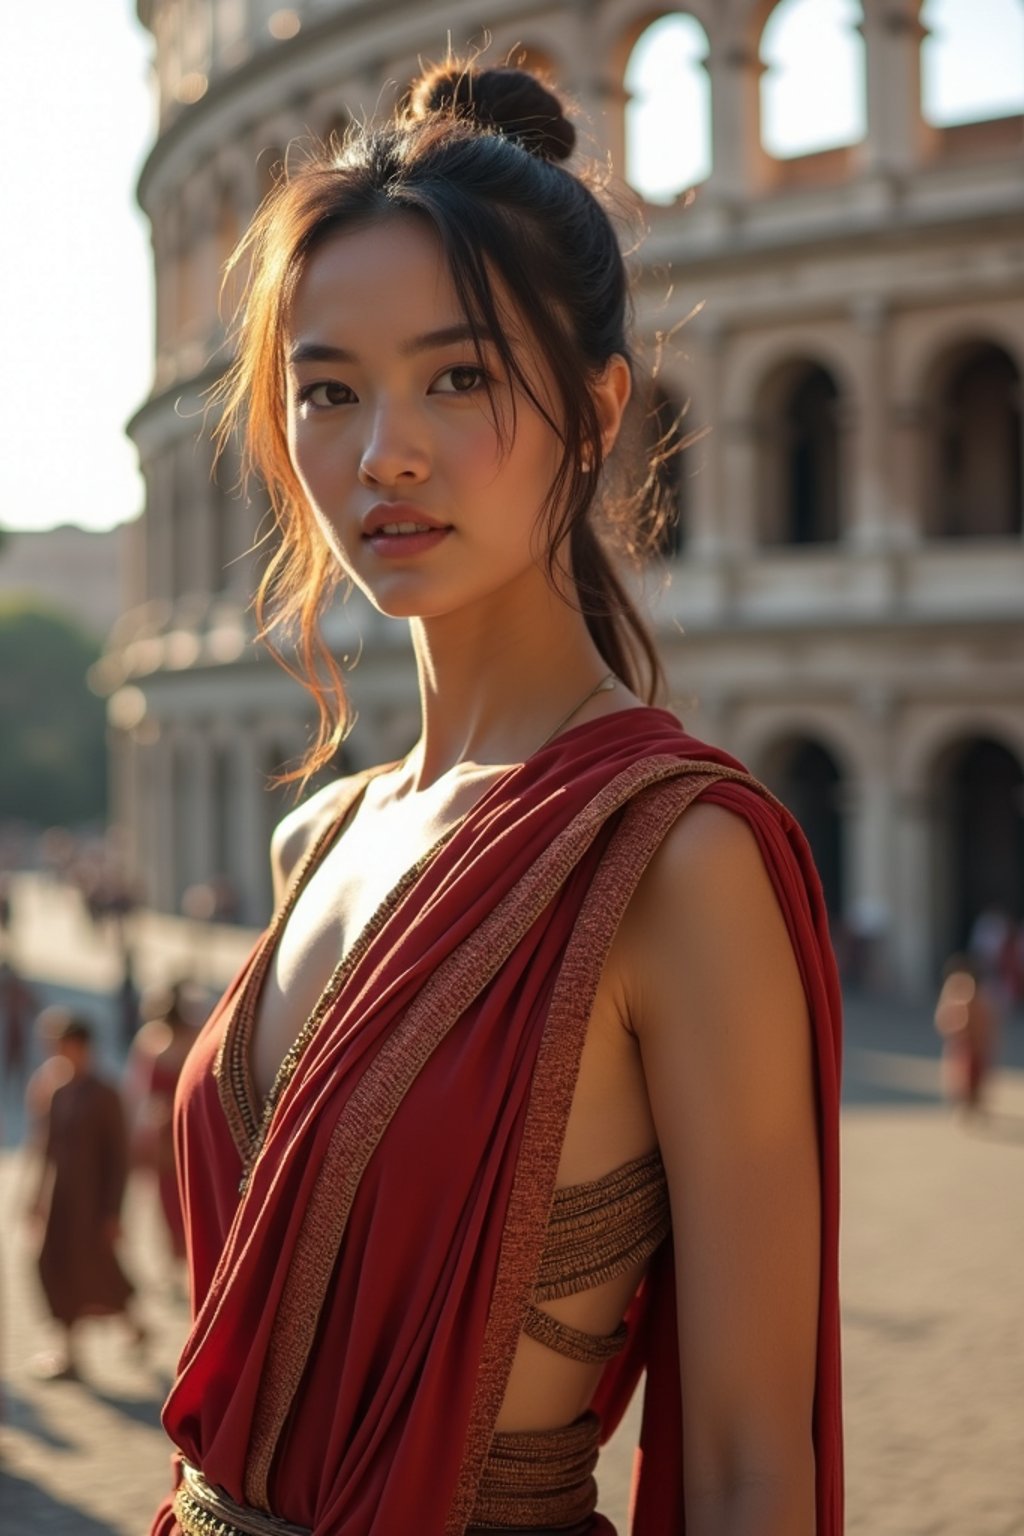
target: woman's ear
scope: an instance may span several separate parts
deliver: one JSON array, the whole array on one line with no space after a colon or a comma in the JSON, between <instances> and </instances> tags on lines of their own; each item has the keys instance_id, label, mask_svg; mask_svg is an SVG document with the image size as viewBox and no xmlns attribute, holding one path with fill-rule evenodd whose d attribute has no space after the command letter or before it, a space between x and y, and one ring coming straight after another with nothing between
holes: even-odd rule
<instances>
[{"instance_id":1,"label":"woman's ear","mask_svg":"<svg viewBox=\"0 0 1024 1536\"><path fill-rule=\"evenodd\" d=\"M613 354L608 360L602 373L596 376L593 386L593 396L601 432L603 457L607 458L613 450L619 434L624 414L631 395L631 373L625 358L619 354Z\"/></svg>"}]
</instances>

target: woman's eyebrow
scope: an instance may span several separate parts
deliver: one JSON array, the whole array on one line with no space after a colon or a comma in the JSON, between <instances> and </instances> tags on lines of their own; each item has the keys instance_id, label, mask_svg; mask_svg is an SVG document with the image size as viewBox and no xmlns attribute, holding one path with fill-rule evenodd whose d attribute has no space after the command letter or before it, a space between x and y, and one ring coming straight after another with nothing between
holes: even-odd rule
<instances>
[{"instance_id":1,"label":"woman's eyebrow","mask_svg":"<svg viewBox=\"0 0 1024 1536\"><path fill-rule=\"evenodd\" d=\"M494 339L486 329L474 329L466 323L462 322L417 336L402 344L399 349L401 356L413 356L427 351L463 341L486 342ZM360 357L349 349L315 341L300 341L290 350L289 361L293 366L308 362L336 362L351 365L358 364Z\"/></svg>"}]
</instances>

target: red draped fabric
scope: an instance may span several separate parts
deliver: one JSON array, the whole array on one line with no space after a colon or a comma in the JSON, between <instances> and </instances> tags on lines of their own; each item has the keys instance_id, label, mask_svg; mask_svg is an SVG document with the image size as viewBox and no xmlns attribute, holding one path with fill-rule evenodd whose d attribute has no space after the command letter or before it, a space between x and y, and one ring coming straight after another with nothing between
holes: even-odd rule
<instances>
[{"instance_id":1,"label":"red draped fabric","mask_svg":"<svg viewBox=\"0 0 1024 1536\"><path fill-rule=\"evenodd\" d=\"M466 1527L538 1265L587 1020L614 930L643 869L673 821L698 794L746 819L757 838L797 954L814 1029L822 1199L822 1264L815 1430L819 1536L841 1536L842 1492L837 1258L839 999L820 890L807 847L791 816L725 754L688 736L670 713L643 708L570 729L499 781L362 935L278 1101L247 1181L233 1100L239 1091L224 1063L252 957L212 1015L185 1066L176 1104L176 1136L195 1317L163 1419L183 1455L234 1499L325 1536L460 1536ZM595 1404L608 1436L646 1369L645 1407L635 1494L633 1536L676 1536L683 1531L682 1436L672 1261L666 1244L632 1307L627 1350L605 1369ZM155 1517L151 1536L173 1536L178 1527L168 1504Z\"/></svg>"}]
</instances>

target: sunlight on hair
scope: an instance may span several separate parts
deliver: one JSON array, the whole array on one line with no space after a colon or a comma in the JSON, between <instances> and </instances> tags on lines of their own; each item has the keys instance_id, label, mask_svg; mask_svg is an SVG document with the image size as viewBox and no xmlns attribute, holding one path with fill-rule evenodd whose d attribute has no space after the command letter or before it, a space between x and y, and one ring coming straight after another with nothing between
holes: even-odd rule
<instances>
[{"instance_id":1,"label":"sunlight on hair","mask_svg":"<svg viewBox=\"0 0 1024 1536\"><path fill-rule=\"evenodd\" d=\"M1024 0L926 0L920 18L928 33L922 48L922 113L926 122L934 126L949 126L1024 113Z\"/></svg>"},{"instance_id":2,"label":"sunlight on hair","mask_svg":"<svg viewBox=\"0 0 1024 1536\"><path fill-rule=\"evenodd\" d=\"M706 179L711 167L711 119L710 82L704 65L708 52L708 38L701 25L691 16L678 13L662 17L643 32L631 53L624 80L630 98L626 110L626 176L630 184L650 203L670 203L683 191Z\"/></svg>"},{"instance_id":3,"label":"sunlight on hair","mask_svg":"<svg viewBox=\"0 0 1024 1536\"><path fill-rule=\"evenodd\" d=\"M783 0L772 13L762 33L760 56L766 68L761 84L761 140L766 153L779 159L790 158L859 142L866 133L866 106L864 44L858 28L863 16L859 0Z\"/></svg>"}]
</instances>

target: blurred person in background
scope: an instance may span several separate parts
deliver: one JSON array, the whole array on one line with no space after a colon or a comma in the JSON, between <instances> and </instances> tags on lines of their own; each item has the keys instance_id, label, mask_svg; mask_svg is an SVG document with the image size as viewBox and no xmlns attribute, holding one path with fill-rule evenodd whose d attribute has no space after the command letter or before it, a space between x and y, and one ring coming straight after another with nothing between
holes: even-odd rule
<instances>
[{"instance_id":1,"label":"blurred person in background","mask_svg":"<svg viewBox=\"0 0 1024 1536\"><path fill-rule=\"evenodd\" d=\"M154 1175L161 1212L173 1260L180 1261L185 1258L185 1233L175 1166L172 1117L175 1090L186 1059L199 1033L189 1014L186 986L180 983L147 990L142 999L142 1015L145 1020L133 1042L125 1071L125 1090L129 1122L132 1167Z\"/></svg>"},{"instance_id":2,"label":"blurred person in background","mask_svg":"<svg viewBox=\"0 0 1024 1536\"><path fill-rule=\"evenodd\" d=\"M37 1176L27 1215L39 1239L38 1273L50 1312L62 1335L60 1348L36 1358L35 1369L41 1377L57 1380L80 1378L79 1331L83 1319L114 1314L123 1317L132 1343L141 1348L147 1334L130 1307L134 1289L118 1260L117 1245L121 1236L120 1215L127 1171L127 1135L120 1095L96 1070L92 1025L76 1014L51 1011L47 1024L53 1043L54 1057L36 1107Z\"/></svg>"},{"instance_id":3,"label":"blurred person in background","mask_svg":"<svg viewBox=\"0 0 1024 1536\"><path fill-rule=\"evenodd\" d=\"M993 905L980 911L971 926L968 942L968 955L975 975L1006 1009L1012 1009L1020 999L1022 982L1022 946L1019 925L1005 909Z\"/></svg>"},{"instance_id":4,"label":"blurred person in background","mask_svg":"<svg viewBox=\"0 0 1024 1536\"><path fill-rule=\"evenodd\" d=\"M966 1114L972 1115L984 1110L986 1084L995 1061L1000 1027L999 1007L994 991L974 961L966 955L955 955L944 967L944 979L934 1014L935 1027L943 1042L943 1072L945 1093L949 1102Z\"/></svg>"}]
</instances>

